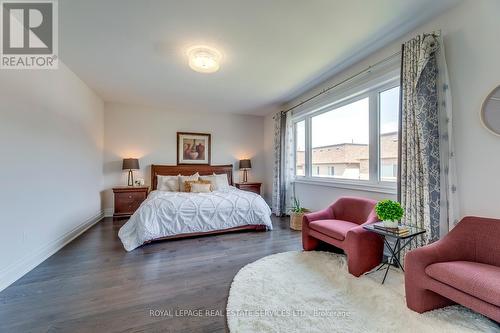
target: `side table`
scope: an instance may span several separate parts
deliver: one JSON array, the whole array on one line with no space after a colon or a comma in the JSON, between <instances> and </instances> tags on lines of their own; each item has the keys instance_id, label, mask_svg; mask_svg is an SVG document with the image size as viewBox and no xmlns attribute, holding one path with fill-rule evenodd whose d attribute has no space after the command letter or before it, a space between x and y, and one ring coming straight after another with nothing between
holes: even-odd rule
<instances>
[{"instance_id":1,"label":"side table","mask_svg":"<svg viewBox=\"0 0 500 333\"><path fill-rule=\"evenodd\" d=\"M401 235L388 231L376 228L375 228L373 224L370 224L363 227L365 230L376 233L382 236L386 245L391 253L391 258L393 258L396 263L396 266L400 268L404 273L404 269L400 262L398 258L399 253L406 247L418 236L426 232L426 230L424 229L412 226L405 226L409 228L409 232L405 235ZM384 284L391 264L389 260L383 263L377 268L364 274L369 274L381 270L387 265L382 284ZM387 236L397 240L392 248L391 245L387 240Z\"/></svg>"}]
</instances>

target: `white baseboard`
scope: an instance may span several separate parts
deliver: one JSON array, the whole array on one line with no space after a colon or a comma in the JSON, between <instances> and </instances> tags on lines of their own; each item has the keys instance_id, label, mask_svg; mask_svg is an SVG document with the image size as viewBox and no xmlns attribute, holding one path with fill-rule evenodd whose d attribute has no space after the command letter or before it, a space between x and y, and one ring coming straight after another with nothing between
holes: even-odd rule
<instances>
[{"instance_id":1,"label":"white baseboard","mask_svg":"<svg viewBox=\"0 0 500 333\"><path fill-rule=\"evenodd\" d=\"M0 291L6 288L51 256L102 219L104 215L103 211L101 211L85 221L81 224L52 242L43 246L36 250L30 251L30 253L23 258L6 267L0 271Z\"/></svg>"},{"instance_id":2,"label":"white baseboard","mask_svg":"<svg viewBox=\"0 0 500 333\"><path fill-rule=\"evenodd\" d=\"M114 209L112 208L106 208L102 211L104 212L104 217L113 217L114 211Z\"/></svg>"}]
</instances>

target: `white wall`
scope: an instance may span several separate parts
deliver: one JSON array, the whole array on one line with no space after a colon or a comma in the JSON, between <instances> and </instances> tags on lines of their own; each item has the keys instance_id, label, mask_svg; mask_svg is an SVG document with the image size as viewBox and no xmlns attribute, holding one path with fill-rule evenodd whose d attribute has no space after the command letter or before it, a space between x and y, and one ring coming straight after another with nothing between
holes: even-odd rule
<instances>
[{"instance_id":1,"label":"white wall","mask_svg":"<svg viewBox=\"0 0 500 333\"><path fill-rule=\"evenodd\" d=\"M330 79L286 105L291 106L323 89L356 73L398 51L402 43L418 33L442 29L453 97L454 126L458 169L458 182L460 194L461 215L479 215L500 218L500 206L498 202L500 183L498 172L500 168L500 138L493 135L483 128L479 119L479 111L483 100L500 82L500 45L498 41L500 30L500 0L484 0L476 1L468 0L420 27L400 40L385 47L364 60ZM313 209L318 209L342 195L363 195L378 198L388 197L386 195L300 184L297 187L297 194L306 206ZM273 118L266 117L266 129L269 123ZM267 169L268 174L273 170Z\"/></svg>"},{"instance_id":2,"label":"white wall","mask_svg":"<svg viewBox=\"0 0 500 333\"><path fill-rule=\"evenodd\" d=\"M112 103L105 103L104 180L106 191L104 206L108 215L112 212L113 202L111 188L117 185L124 185L127 181L127 172L122 172L121 167L122 159L127 157L140 158L141 171L135 173L135 177L143 177L148 185L150 181L150 164L176 164L176 132L193 132L210 133L212 142L212 164L234 164L234 181L240 180L241 173L237 169L239 159L250 158L252 162L252 168L249 172L249 181L264 181L265 170L263 149L264 145L264 117L250 116L222 113L190 113L166 109L159 109ZM264 191L270 184L264 183Z\"/></svg>"},{"instance_id":3,"label":"white wall","mask_svg":"<svg viewBox=\"0 0 500 333\"><path fill-rule=\"evenodd\" d=\"M3 179L0 194L0 291L56 251L74 236L99 219L101 211L103 124L103 101L61 62L59 70L2 70L0 76L0 166Z\"/></svg>"}]
</instances>

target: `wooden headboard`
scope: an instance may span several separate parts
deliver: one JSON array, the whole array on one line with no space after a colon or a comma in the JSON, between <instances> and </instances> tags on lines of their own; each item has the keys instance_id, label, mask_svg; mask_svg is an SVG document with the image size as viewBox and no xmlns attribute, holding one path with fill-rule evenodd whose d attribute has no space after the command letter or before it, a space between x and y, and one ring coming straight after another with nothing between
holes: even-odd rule
<instances>
[{"instance_id":1,"label":"wooden headboard","mask_svg":"<svg viewBox=\"0 0 500 333\"><path fill-rule=\"evenodd\" d=\"M160 175L169 176L167 175L174 176L179 175L187 176L195 174L197 172L201 175L223 174L227 174L228 180L230 185L233 185L233 165L151 165L151 186L152 190L156 190L157 186L157 176Z\"/></svg>"}]
</instances>

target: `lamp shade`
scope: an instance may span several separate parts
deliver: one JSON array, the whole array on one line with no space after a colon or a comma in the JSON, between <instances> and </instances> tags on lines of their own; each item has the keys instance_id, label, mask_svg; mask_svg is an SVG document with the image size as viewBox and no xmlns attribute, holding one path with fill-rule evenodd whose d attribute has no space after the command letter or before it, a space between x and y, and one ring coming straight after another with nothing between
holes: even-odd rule
<instances>
[{"instance_id":1,"label":"lamp shade","mask_svg":"<svg viewBox=\"0 0 500 333\"><path fill-rule=\"evenodd\" d=\"M122 171L123 170L139 170L139 161L138 159L130 158L126 158L128 159L123 159Z\"/></svg>"},{"instance_id":2,"label":"lamp shade","mask_svg":"<svg viewBox=\"0 0 500 333\"><path fill-rule=\"evenodd\" d=\"M251 160L249 159L244 159L239 161L239 169L251 169Z\"/></svg>"}]
</instances>

